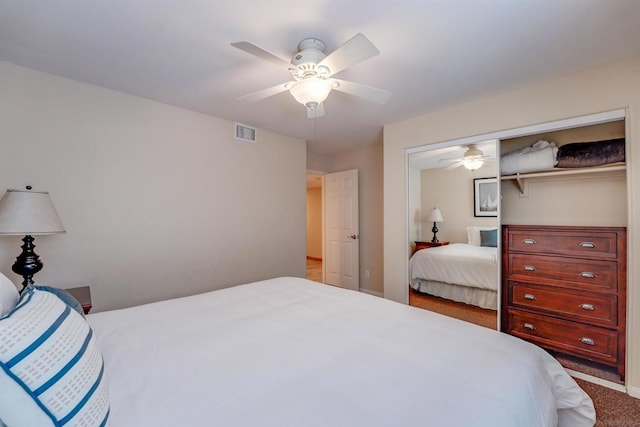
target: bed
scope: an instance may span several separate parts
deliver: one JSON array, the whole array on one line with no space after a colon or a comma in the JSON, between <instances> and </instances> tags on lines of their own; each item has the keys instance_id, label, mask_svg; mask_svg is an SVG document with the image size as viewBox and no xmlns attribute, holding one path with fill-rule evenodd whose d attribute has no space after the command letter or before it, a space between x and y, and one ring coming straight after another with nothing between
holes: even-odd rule
<instances>
[{"instance_id":1,"label":"bed","mask_svg":"<svg viewBox=\"0 0 640 427\"><path fill-rule=\"evenodd\" d=\"M496 310L497 306L498 271L497 262L497 227L467 227L469 239L467 243L459 243L419 250L414 253L409 262L409 268L410 286L419 292L477 306L482 308ZM491 232L492 240L489 246L483 246L480 239L480 232Z\"/></svg>"},{"instance_id":2,"label":"bed","mask_svg":"<svg viewBox=\"0 0 640 427\"><path fill-rule=\"evenodd\" d=\"M114 427L149 426L404 426L414 425L515 427L520 426L594 426L595 413L591 400L557 362L543 350L518 338L451 318L370 295L286 276L193 296L129 308L87 315L86 321L72 309L68 317L87 326L91 351L98 348L102 355L100 384L87 401L96 424ZM31 396L20 402L20 388L11 388L12 394L0 387L0 415L11 427L53 425L45 416L38 424L24 405L33 404ZM0 321L0 333L20 328L5 321L26 313L29 303L21 302L15 310ZM48 300L47 305L63 310L46 291L34 290L30 301ZM108 390L108 404L93 396ZM6 348L0 357L6 367ZM8 380L0 377L0 386Z\"/></svg>"}]
</instances>

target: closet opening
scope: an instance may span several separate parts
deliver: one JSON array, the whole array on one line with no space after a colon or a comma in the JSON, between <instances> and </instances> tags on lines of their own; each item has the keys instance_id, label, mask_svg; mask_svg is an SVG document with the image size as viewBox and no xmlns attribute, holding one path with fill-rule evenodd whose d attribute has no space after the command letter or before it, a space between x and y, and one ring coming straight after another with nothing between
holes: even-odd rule
<instances>
[{"instance_id":1,"label":"closet opening","mask_svg":"<svg viewBox=\"0 0 640 427\"><path fill-rule=\"evenodd\" d=\"M626 111L622 109L566 119L412 148L406 151L407 189L407 277L411 278L411 258L418 242L431 240L433 223L425 217L427 210L435 208L440 201L422 201L421 195L429 191L449 192L462 206L474 197L452 186L453 180L434 176L424 178L414 164L416 157L429 153L433 154L490 140L496 140L496 167L493 171L499 196L496 205L498 293L497 329L539 345L553 355L575 376L592 381L608 383L612 387L623 387L625 377L627 250L628 195L626 157L620 161L619 150L626 152ZM543 165L540 170L501 170L502 157L518 150L532 150L551 143L574 158L558 167L556 150L552 165ZM595 142L605 146L612 157L603 161L580 158L580 146L569 144L594 144L585 148L595 148ZM451 237L447 213L440 208L443 220L435 223L440 241L463 240L460 236ZM571 268L577 269L570 279L566 275Z\"/></svg>"}]
</instances>

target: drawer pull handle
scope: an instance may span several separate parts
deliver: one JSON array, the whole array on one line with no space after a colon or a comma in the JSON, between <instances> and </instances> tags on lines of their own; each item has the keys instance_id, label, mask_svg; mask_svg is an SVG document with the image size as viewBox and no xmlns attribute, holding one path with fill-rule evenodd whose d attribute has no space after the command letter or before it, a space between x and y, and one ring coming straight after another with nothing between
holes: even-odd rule
<instances>
[{"instance_id":1,"label":"drawer pull handle","mask_svg":"<svg viewBox=\"0 0 640 427\"><path fill-rule=\"evenodd\" d=\"M526 245L532 245L536 244L536 241L533 239L527 239L529 238L521 240L523 241L521 242Z\"/></svg>"},{"instance_id":2,"label":"drawer pull handle","mask_svg":"<svg viewBox=\"0 0 640 427\"><path fill-rule=\"evenodd\" d=\"M580 342L581 342L584 344L592 346L595 346L595 342L593 339L585 337L581 337L583 338L580 338Z\"/></svg>"},{"instance_id":3,"label":"drawer pull handle","mask_svg":"<svg viewBox=\"0 0 640 427\"><path fill-rule=\"evenodd\" d=\"M584 303L579 305L579 308L590 311L595 311L595 307L591 304Z\"/></svg>"},{"instance_id":4,"label":"drawer pull handle","mask_svg":"<svg viewBox=\"0 0 640 427\"><path fill-rule=\"evenodd\" d=\"M535 295L531 294L527 294L529 293L523 295L523 299L528 300L536 300L536 299Z\"/></svg>"},{"instance_id":5,"label":"drawer pull handle","mask_svg":"<svg viewBox=\"0 0 640 427\"><path fill-rule=\"evenodd\" d=\"M522 266L523 270L528 271L536 271L536 267L534 266L528 265Z\"/></svg>"},{"instance_id":6,"label":"drawer pull handle","mask_svg":"<svg viewBox=\"0 0 640 427\"><path fill-rule=\"evenodd\" d=\"M534 331L536 329L534 325L530 323L523 323L523 328L527 329L528 330Z\"/></svg>"},{"instance_id":7,"label":"drawer pull handle","mask_svg":"<svg viewBox=\"0 0 640 427\"><path fill-rule=\"evenodd\" d=\"M596 274L592 272L581 272L580 275L583 278L587 278L592 279L596 278Z\"/></svg>"},{"instance_id":8,"label":"drawer pull handle","mask_svg":"<svg viewBox=\"0 0 640 427\"><path fill-rule=\"evenodd\" d=\"M583 248L596 248L596 244L593 242L584 241L586 242L580 242L579 246Z\"/></svg>"}]
</instances>

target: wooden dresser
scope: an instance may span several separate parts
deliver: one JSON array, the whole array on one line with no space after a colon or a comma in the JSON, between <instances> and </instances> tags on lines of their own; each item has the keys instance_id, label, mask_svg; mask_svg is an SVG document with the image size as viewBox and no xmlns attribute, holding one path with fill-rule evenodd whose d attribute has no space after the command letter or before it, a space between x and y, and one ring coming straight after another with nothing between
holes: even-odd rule
<instances>
[{"instance_id":1,"label":"wooden dresser","mask_svg":"<svg viewBox=\"0 0 640 427\"><path fill-rule=\"evenodd\" d=\"M626 229L622 227L600 227L504 225L503 232L502 330L551 350L616 367L622 380L625 374L626 273Z\"/></svg>"}]
</instances>

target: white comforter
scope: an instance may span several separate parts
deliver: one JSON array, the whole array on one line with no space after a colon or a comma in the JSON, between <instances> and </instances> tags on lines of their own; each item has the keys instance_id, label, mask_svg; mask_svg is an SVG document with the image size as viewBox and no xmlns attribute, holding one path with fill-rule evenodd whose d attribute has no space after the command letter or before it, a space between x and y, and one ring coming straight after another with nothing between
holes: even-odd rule
<instances>
[{"instance_id":1,"label":"white comforter","mask_svg":"<svg viewBox=\"0 0 640 427\"><path fill-rule=\"evenodd\" d=\"M497 249L493 247L483 247L460 243L456 243L448 245L420 250L410 258L410 276L412 284L415 279L421 279L441 282L496 291L498 286Z\"/></svg>"},{"instance_id":2,"label":"white comforter","mask_svg":"<svg viewBox=\"0 0 640 427\"><path fill-rule=\"evenodd\" d=\"M201 295L88 316L103 352L111 402L110 427L183 426L472 426L511 427L554 426L559 416L563 426L593 426L594 412L591 401L554 359L537 347L510 336L433 313L364 294L296 278L279 278L217 291Z\"/></svg>"}]
</instances>

